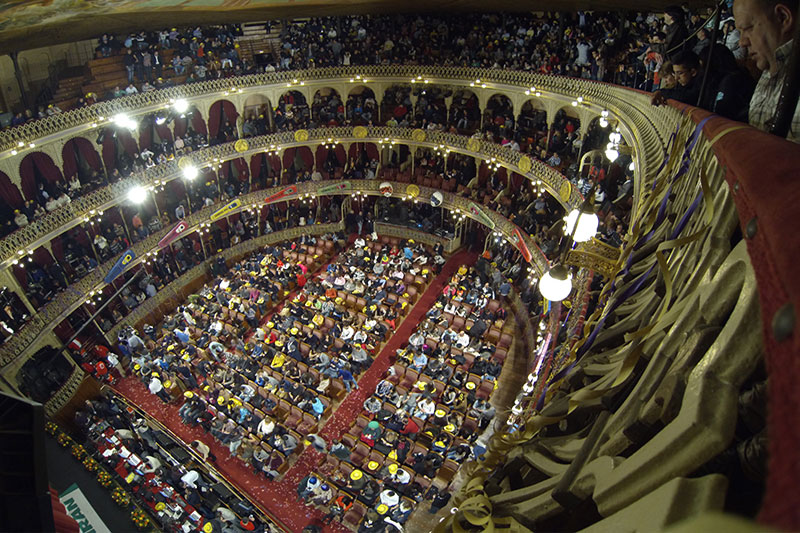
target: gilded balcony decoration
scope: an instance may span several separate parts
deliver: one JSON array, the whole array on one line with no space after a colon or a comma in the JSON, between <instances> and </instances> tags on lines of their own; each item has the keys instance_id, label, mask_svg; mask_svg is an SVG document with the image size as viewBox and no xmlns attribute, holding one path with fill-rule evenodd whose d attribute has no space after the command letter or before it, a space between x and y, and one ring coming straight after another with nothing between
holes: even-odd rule
<instances>
[{"instance_id":1,"label":"gilded balcony decoration","mask_svg":"<svg viewBox=\"0 0 800 533\"><path fill-rule=\"evenodd\" d=\"M62 321L86 300L91 292L100 289L105 285L103 278L116 261L115 256L74 284L40 309L38 313L0 348L0 367L8 365L24 354L43 331ZM307 182L296 184L296 191L285 198L289 200L308 194L320 196L319 189L326 189L325 194L344 195L359 193L378 196L384 194L380 189L381 180L353 180L349 190L330 189L328 182ZM131 248L136 257L129 268L144 260L148 252L157 251L158 243L172 228L167 227L134 244ZM270 189L257 191L238 197L242 205L229 214L251 207L263 205L265 197L284 190L286 186L280 186ZM220 206L215 203L186 217L188 227L181 237L185 237L202 224L208 222ZM469 199L443 192L442 208L459 211L482 223L486 223L469 212ZM394 197L403 198L409 194L406 187L413 187L416 192L415 197L428 202L435 189L391 181ZM532 266L539 272L544 272L548 266L547 260L533 240L527 234L524 241L533 253ZM498 213L483 211L497 228L510 238L516 225ZM301 227L288 234L287 239L301 235L305 230ZM172 166L177 167L177 163L171 162Z\"/></svg>"},{"instance_id":2,"label":"gilded balcony decoration","mask_svg":"<svg viewBox=\"0 0 800 533\"><path fill-rule=\"evenodd\" d=\"M288 147L308 145L312 147L333 137L343 142L378 142L388 138L402 143L413 144L414 129L406 128L374 127L367 128L367 137L357 138L354 132L355 128L339 127L276 133L213 146L147 169L128 178L80 197L0 240L0 265L8 268L20 250L34 249L61 233L79 224L85 219L127 200L127 191L135 186L149 188L182 177L182 169L189 165L202 168L238 157L247 156L267 150L274 146ZM420 146L433 147L444 145L455 151L484 159L495 157L498 163L512 171L517 171L520 158L519 153L499 145L459 135L441 132L427 132L425 141L418 142ZM563 197L557 192L569 184L562 174L542 162L534 161L530 171L525 174L529 179L541 181L545 188L568 209L580 204L583 198L576 189L569 187L569 197ZM298 135L304 139L297 141ZM244 151L239 150L246 145Z\"/></svg>"},{"instance_id":3,"label":"gilded balcony decoration","mask_svg":"<svg viewBox=\"0 0 800 533\"><path fill-rule=\"evenodd\" d=\"M567 264L578 267L580 269L585 268L597 272L607 279L613 277L619 268L620 249L609 245L600 241L593 237L590 241L583 243L579 243L567 256Z\"/></svg>"}]
</instances>

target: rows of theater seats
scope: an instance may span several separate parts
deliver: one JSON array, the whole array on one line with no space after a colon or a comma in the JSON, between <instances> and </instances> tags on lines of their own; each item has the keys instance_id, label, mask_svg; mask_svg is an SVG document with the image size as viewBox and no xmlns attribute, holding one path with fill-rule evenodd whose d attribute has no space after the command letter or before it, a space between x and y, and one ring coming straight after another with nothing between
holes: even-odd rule
<instances>
[{"instance_id":1,"label":"rows of theater seats","mask_svg":"<svg viewBox=\"0 0 800 533\"><path fill-rule=\"evenodd\" d=\"M407 348L399 353L397 361L385 377L401 398L416 390L431 391L436 404L436 413L425 420L413 416L409 417L420 430L414 435L409 435L405 457L398 458L397 450L383 451L371 446L361 438L362 433L377 416L365 410L361 412L341 440L343 445L353 451L345 461L328 454L318 465L314 474L334 488L333 500L343 494L353 499L353 506L344 514L343 521L355 529L369 521L368 510L380 508L379 500L359 498L360 492L351 486L353 472L357 472L356 477L377 483L383 490L398 489L401 502L405 501L413 509L425 499L431 500L430 488L435 487L438 493L447 492L460 466L471 454L458 460L448 457L448 453L466 445L472 449L483 427L477 418L469 414L473 397L490 401L496 382L470 372L476 356L472 351L452 347L446 360L453 373L462 372L466 378L457 392L468 397L466 408L445 405L440 399L448 384L411 368ZM481 347L492 351L492 358L501 364L505 361L513 336L513 319L508 319L486 331L480 343ZM405 469L411 479L404 485L408 490L394 483L387 485L378 472L392 464L392 469ZM414 472L415 459L423 457L429 459L433 453L438 456L440 465L435 472ZM471 326L472 320L445 313L449 326L458 332L464 331ZM437 347L443 326L436 326L426 334L425 342L432 350ZM384 399L381 408L385 416L396 416L399 407ZM501 301L492 298L486 306L493 311L501 307ZM467 317L474 306L450 300L455 306L463 306ZM391 508L377 511L382 515L393 512ZM462 355L465 361L460 364L454 359ZM449 423L442 426L441 420Z\"/></svg>"}]
</instances>

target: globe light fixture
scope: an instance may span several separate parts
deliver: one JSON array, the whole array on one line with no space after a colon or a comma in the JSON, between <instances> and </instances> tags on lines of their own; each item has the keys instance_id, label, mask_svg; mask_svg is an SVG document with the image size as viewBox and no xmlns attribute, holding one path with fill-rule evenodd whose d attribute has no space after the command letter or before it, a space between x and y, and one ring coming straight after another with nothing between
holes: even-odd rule
<instances>
[{"instance_id":1,"label":"globe light fixture","mask_svg":"<svg viewBox=\"0 0 800 533\"><path fill-rule=\"evenodd\" d=\"M543 297L550 301L557 302L561 301L569 295L572 289L572 275L566 267L558 263L550 269L541 279L539 285L539 290Z\"/></svg>"},{"instance_id":2,"label":"globe light fixture","mask_svg":"<svg viewBox=\"0 0 800 533\"><path fill-rule=\"evenodd\" d=\"M124 113L119 113L113 117L113 121L115 125L122 128L126 128L130 130L135 130L137 127L137 122Z\"/></svg>"},{"instance_id":3,"label":"globe light fixture","mask_svg":"<svg viewBox=\"0 0 800 533\"><path fill-rule=\"evenodd\" d=\"M187 180L192 181L198 176L199 172L197 168L193 165L189 165L183 169L183 175Z\"/></svg>"},{"instance_id":4,"label":"globe light fixture","mask_svg":"<svg viewBox=\"0 0 800 533\"><path fill-rule=\"evenodd\" d=\"M146 200L147 194L147 190L140 186L135 186L130 189L129 190L127 195L129 200L133 203L140 204Z\"/></svg>"},{"instance_id":5,"label":"globe light fixture","mask_svg":"<svg viewBox=\"0 0 800 533\"><path fill-rule=\"evenodd\" d=\"M598 217L590 207L587 211L583 205L580 209L573 209L564 219L566 223L565 234L572 234L572 240L576 242L586 242L596 235L599 222Z\"/></svg>"},{"instance_id":6,"label":"globe light fixture","mask_svg":"<svg viewBox=\"0 0 800 533\"><path fill-rule=\"evenodd\" d=\"M600 118L599 123L599 124L601 128L605 128L608 127L609 124L607 119L605 118Z\"/></svg>"},{"instance_id":7,"label":"globe light fixture","mask_svg":"<svg viewBox=\"0 0 800 533\"><path fill-rule=\"evenodd\" d=\"M615 149L614 148L610 148L605 150L605 155L608 160L613 163L619 156L619 152Z\"/></svg>"},{"instance_id":8,"label":"globe light fixture","mask_svg":"<svg viewBox=\"0 0 800 533\"><path fill-rule=\"evenodd\" d=\"M173 104L173 107L176 112L181 113L185 113L188 109L189 105L187 100L186 100L182 98L176 100Z\"/></svg>"}]
</instances>

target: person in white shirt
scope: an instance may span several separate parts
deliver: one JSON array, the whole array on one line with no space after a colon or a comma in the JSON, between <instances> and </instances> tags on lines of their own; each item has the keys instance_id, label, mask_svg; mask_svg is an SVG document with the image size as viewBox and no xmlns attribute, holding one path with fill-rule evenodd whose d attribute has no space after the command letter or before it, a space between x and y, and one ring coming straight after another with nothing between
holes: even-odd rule
<instances>
[{"instance_id":1,"label":"person in white shirt","mask_svg":"<svg viewBox=\"0 0 800 533\"><path fill-rule=\"evenodd\" d=\"M268 418L264 418L258 425L257 432L262 438L271 435L274 430L275 426L274 420Z\"/></svg>"}]
</instances>

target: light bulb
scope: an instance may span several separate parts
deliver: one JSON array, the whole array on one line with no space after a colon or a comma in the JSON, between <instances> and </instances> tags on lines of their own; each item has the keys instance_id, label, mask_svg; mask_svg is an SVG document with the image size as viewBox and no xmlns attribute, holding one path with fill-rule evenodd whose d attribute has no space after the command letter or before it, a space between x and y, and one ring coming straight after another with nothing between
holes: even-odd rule
<instances>
[{"instance_id":1,"label":"light bulb","mask_svg":"<svg viewBox=\"0 0 800 533\"><path fill-rule=\"evenodd\" d=\"M597 215L592 212L590 213L585 212L581 213L580 209L574 209L565 217L566 225L565 233L568 235L573 235L573 229L577 220L577 229L574 230L573 241L578 242L585 242L590 240L597 232L599 221Z\"/></svg>"},{"instance_id":2,"label":"light bulb","mask_svg":"<svg viewBox=\"0 0 800 533\"><path fill-rule=\"evenodd\" d=\"M556 302L562 300L568 296L572 289L572 276L568 269L562 265L556 265L549 270L540 280L539 289L542 296L548 300Z\"/></svg>"},{"instance_id":3,"label":"light bulb","mask_svg":"<svg viewBox=\"0 0 800 533\"><path fill-rule=\"evenodd\" d=\"M147 190L140 186L135 186L128 190L128 199L132 202L136 204L141 204L146 198Z\"/></svg>"}]
</instances>

